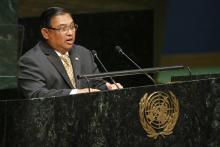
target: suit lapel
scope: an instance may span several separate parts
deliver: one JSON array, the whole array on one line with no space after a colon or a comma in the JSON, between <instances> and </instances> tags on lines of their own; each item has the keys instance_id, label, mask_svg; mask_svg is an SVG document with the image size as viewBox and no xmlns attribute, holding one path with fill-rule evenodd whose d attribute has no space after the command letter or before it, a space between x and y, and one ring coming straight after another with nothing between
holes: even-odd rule
<instances>
[{"instance_id":1,"label":"suit lapel","mask_svg":"<svg viewBox=\"0 0 220 147\"><path fill-rule=\"evenodd\" d=\"M67 74L62 62L59 57L53 49L49 47L46 43L42 42L41 43L41 48L44 53L47 57L50 62L54 65L57 70L61 75L67 83L71 88L74 88L70 81L70 80Z\"/></svg>"}]
</instances>

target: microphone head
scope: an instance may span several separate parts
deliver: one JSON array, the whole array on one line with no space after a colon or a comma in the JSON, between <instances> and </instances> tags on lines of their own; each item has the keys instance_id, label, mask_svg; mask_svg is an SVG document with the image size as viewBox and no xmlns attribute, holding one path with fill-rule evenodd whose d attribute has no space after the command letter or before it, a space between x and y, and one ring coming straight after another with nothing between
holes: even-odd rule
<instances>
[{"instance_id":1,"label":"microphone head","mask_svg":"<svg viewBox=\"0 0 220 147\"><path fill-rule=\"evenodd\" d=\"M93 56L97 56L97 52L94 50L90 51L92 52Z\"/></svg>"},{"instance_id":2,"label":"microphone head","mask_svg":"<svg viewBox=\"0 0 220 147\"><path fill-rule=\"evenodd\" d=\"M121 47L119 46L115 46L115 50L120 53L122 53L123 52Z\"/></svg>"}]
</instances>

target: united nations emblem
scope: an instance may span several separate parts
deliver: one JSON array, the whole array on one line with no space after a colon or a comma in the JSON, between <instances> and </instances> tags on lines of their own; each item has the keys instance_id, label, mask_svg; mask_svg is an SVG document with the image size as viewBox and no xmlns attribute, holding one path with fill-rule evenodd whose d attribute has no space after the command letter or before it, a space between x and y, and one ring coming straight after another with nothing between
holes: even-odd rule
<instances>
[{"instance_id":1,"label":"united nations emblem","mask_svg":"<svg viewBox=\"0 0 220 147\"><path fill-rule=\"evenodd\" d=\"M154 92L148 96L147 92L141 99L139 105L139 111L140 121L142 126L146 132L148 137L155 139L159 136L163 136L161 137L166 138L164 137L173 133L173 129L178 119L179 113L179 103L175 95L170 91L167 93L160 91L156 92Z\"/></svg>"}]
</instances>

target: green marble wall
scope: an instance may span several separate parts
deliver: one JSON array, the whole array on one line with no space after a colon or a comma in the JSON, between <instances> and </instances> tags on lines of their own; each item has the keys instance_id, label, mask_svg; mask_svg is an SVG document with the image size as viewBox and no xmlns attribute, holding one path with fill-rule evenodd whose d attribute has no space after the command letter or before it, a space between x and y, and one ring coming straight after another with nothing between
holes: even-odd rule
<instances>
[{"instance_id":1,"label":"green marble wall","mask_svg":"<svg viewBox=\"0 0 220 147\"><path fill-rule=\"evenodd\" d=\"M17 87L16 86L16 76L17 54L19 39L20 39L18 35L19 35L20 29L18 25L17 24L17 7L18 3L17 0L1 0L0 3L0 89L11 88Z\"/></svg>"},{"instance_id":2,"label":"green marble wall","mask_svg":"<svg viewBox=\"0 0 220 147\"><path fill-rule=\"evenodd\" d=\"M18 1L16 0L1 0L0 3L0 24L16 24L17 22L17 9Z\"/></svg>"}]
</instances>

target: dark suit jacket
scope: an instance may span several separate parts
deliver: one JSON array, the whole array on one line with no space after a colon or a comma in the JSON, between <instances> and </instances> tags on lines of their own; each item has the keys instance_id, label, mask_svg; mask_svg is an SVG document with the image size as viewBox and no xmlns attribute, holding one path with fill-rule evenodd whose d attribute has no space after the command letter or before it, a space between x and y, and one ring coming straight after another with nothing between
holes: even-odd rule
<instances>
[{"instance_id":1,"label":"dark suit jacket","mask_svg":"<svg viewBox=\"0 0 220 147\"><path fill-rule=\"evenodd\" d=\"M72 85L65 70L62 62L59 57L53 49L49 47L47 43L41 40L37 45L20 57L19 61L18 80L18 85L25 97L30 98L46 97L59 96L69 95L69 94L74 87ZM82 79L78 80L76 77L77 75L88 74L99 73L97 66L94 61L93 57L90 51L79 45L74 45L72 49L70 50L69 55L72 62L73 68L76 81L76 88L80 89L81 88L85 88L89 86L87 81ZM105 82L102 80L92 80L88 83L91 83L89 87L97 88L101 90L106 90Z\"/></svg>"}]
</instances>

